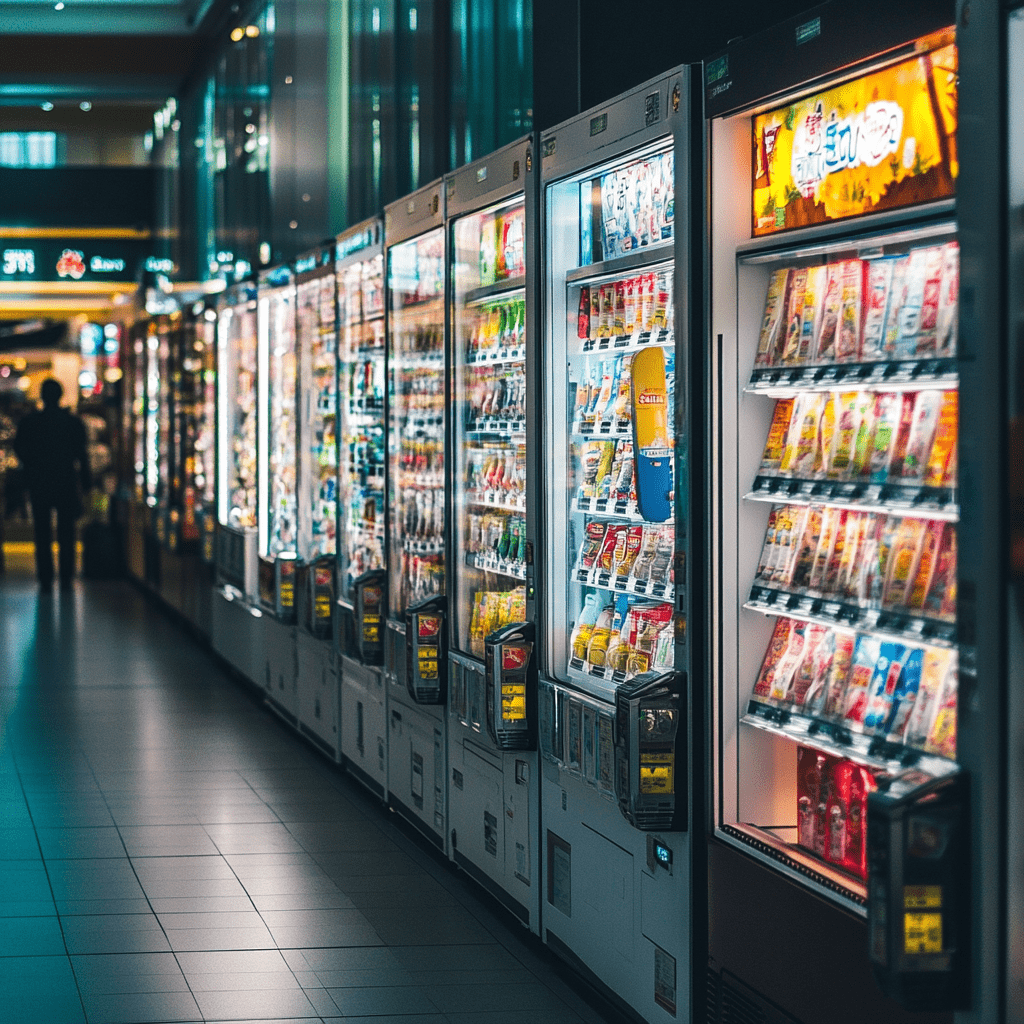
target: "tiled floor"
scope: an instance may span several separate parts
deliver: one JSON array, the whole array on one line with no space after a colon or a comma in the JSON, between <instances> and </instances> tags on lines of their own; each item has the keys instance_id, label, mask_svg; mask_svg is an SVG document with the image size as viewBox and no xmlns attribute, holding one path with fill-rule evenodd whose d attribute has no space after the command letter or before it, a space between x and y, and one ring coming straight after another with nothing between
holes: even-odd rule
<instances>
[{"instance_id":1,"label":"tiled floor","mask_svg":"<svg viewBox=\"0 0 1024 1024\"><path fill-rule=\"evenodd\" d=\"M39 597L30 578L14 573L0 580L0 1018L6 1024L140 1024L169 1021L345 1021L412 1024L596 1024L604 1019L561 982L549 963L491 912L472 886L427 854L362 790L303 744L217 668L207 653L126 583L78 583L73 593Z\"/></svg>"}]
</instances>

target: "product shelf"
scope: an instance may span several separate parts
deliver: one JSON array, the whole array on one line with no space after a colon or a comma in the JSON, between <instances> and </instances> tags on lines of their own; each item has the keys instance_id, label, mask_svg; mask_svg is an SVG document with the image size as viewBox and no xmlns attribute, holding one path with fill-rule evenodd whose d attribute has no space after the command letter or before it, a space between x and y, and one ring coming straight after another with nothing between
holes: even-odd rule
<instances>
[{"instance_id":1,"label":"product shelf","mask_svg":"<svg viewBox=\"0 0 1024 1024\"><path fill-rule=\"evenodd\" d=\"M925 389L947 390L957 388L959 383L957 359L952 356L888 361L814 365L765 367L754 370L744 391L774 397L784 397L805 391L852 390L886 392Z\"/></svg>"}]
</instances>

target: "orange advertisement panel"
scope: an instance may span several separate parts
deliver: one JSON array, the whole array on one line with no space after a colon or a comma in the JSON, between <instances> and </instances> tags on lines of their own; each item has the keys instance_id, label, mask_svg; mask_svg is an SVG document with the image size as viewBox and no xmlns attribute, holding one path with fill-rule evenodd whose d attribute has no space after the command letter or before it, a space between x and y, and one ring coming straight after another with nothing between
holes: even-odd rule
<instances>
[{"instance_id":1,"label":"orange advertisement panel","mask_svg":"<svg viewBox=\"0 0 1024 1024\"><path fill-rule=\"evenodd\" d=\"M956 140L957 116L957 52L954 43L926 48L907 60L753 117L753 190L752 226L754 237L954 196L958 167Z\"/></svg>"}]
</instances>

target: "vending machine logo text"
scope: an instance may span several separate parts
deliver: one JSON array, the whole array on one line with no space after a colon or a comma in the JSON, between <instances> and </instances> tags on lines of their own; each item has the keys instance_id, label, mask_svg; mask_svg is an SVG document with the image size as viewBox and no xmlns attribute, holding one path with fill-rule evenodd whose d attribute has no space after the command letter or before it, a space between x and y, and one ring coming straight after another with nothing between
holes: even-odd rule
<instances>
[{"instance_id":1,"label":"vending machine logo text","mask_svg":"<svg viewBox=\"0 0 1024 1024\"><path fill-rule=\"evenodd\" d=\"M794 184L804 199L813 197L816 187L829 175L845 169L863 166L874 167L899 152L905 114L897 103L886 101L870 102L861 110L842 118L833 108L825 118L821 100L796 126L793 138L791 172Z\"/></svg>"}]
</instances>

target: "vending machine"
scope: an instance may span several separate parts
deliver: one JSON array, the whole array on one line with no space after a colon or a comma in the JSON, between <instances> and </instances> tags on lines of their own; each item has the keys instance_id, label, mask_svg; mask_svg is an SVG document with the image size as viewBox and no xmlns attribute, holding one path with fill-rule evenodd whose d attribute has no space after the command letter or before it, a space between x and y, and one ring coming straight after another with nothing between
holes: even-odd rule
<instances>
[{"instance_id":1,"label":"vending machine","mask_svg":"<svg viewBox=\"0 0 1024 1024\"><path fill-rule=\"evenodd\" d=\"M536 934L540 928L539 766L537 752L537 661L533 631L536 584L534 573L537 349L535 340L539 164L535 166L536 141L529 136L449 175L446 181L451 302L452 442L451 540L452 564L448 632L448 790L451 857Z\"/></svg>"},{"instance_id":2,"label":"vending machine","mask_svg":"<svg viewBox=\"0 0 1024 1024\"><path fill-rule=\"evenodd\" d=\"M443 182L438 181L387 207L384 226L387 285L388 464L387 615L385 650L388 727L388 796L390 804L442 850L447 850L444 709L447 671L442 653L447 634L445 586L445 453L448 394L445 289L446 259Z\"/></svg>"},{"instance_id":3,"label":"vending machine","mask_svg":"<svg viewBox=\"0 0 1024 1024\"><path fill-rule=\"evenodd\" d=\"M125 539L125 563L129 574L140 582L144 576L144 524L149 512L145 501L146 479L146 397L147 329L146 320L135 321L130 328L125 362L126 372L125 390L128 408L126 445L130 452L128 485L127 524Z\"/></svg>"},{"instance_id":4,"label":"vending machine","mask_svg":"<svg viewBox=\"0 0 1024 1024\"><path fill-rule=\"evenodd\" d=\"M295 592L298 557L298 521L297 454L298 434L296 332L296 288L294 271L288 266L279 266L259 273L257 315L260 413L257 426L258 490L258 598L264 614L263 627L265 642L263 671L256 681L265 687L271 707L292 724L297 724L298 706L295 622L296 614Z\"/></svg>"},{"instance_id":5,"label":"vending machine","mask_svg":"<svg viewBox=\"0 0 1024 1024\"><path fill-rule=\"evenodd\" d=\"M701 730L692 692L703 676L693 677L690 634L702 632L690 609L700 607L689 555L691 507L703 512L689 435L700 407L692 402L690 323L701 260L694 259L691 205L700 211L700 123L691 110L690 70L683 67L542 134L543 317L541 566L539 581L541 812L541 876L543 940L601 990L648 1021L688 1020L691 1013L691 897L703 901L702 883L691 880L690 805L701 790L702 761L689 733Z\"/></svg>"},{"instance_id":6,"label":"vending machine","mask_svg":"<svg viewBox=\"0 0 1024 1024\"><path fill-rule=\"evenodd\" d=\"M225 290L217 307L216 336L217 353L216 504L215 585L212 606L212 641L214 649L243 676L254 682L262 682L264 670L262 616L258 601L257 570L258 511L259 507L257 442L259 368L257 326L257 295L254 283L244 282Z\"/></svg>"},{"instance_id":7,"label":"vending machine","mask_svg":"<svg viewBox=\"0 0 1024 1024\"><path fill-rule=\"evenodd\" d=\"M300 730L334 760L339 756L338 681L332 626L335 584L337 504L337 339L335 250L333 240L296 259L296 274L298 386L298 560L295 585L298 714Z\"/></svg>"},{"instance_id":8,"label":"vending machine","mask_svg":"<svg viewBox=\"0 0 1024 1024\"><path fill-rule=\"evenodd\" d=\"M382 222L375 218L355 226L336 240L336 258L338 301L338 406L339 410L337 603L334 619L341 680L341 752L352 775L383 801L387 792L387 715L383 674L387 578L384 567L386 446L385 441L385 290Z\"/></svg>"},{"instance_id":9,"label":"vending machine","mask_svg":"<svg viewBox=\"0 0 1024 1024\"><path fill-rule=\"evenodd\" d=\"M144 365L144 448L145 452L144 495L146 514L144 529L144 583L159 594L161 585L161 564L169 542L168 529L170 518L170 485L172 477L171 412L171 394L162 383L170 379L170 365L172 321L169 314L149 318L146 329ZM175 323L181 318L177 312L174 316Z\"/></svg>"},{"instance_id":10,"label":"vending machine","mask_svg":"<svg viewBox=\"0 0 1024 1024\"><path fill-rule=\"evenodd\" d=\"M963 1010L970 1004L971 900L969 769L958 746L959 680L974 673L957 591L961 516L959 420L975 399L960 392L958 185L958 57L950 7L828 4L713 58L704 67L710 162L710 516L712 764L708 986L721 1021L736 1007L780 1008L802 1023L935 1020L914 1012ZM785 957L752 955L751 935L761 950L785 950Z\"/></svg>"}]
</instances>

